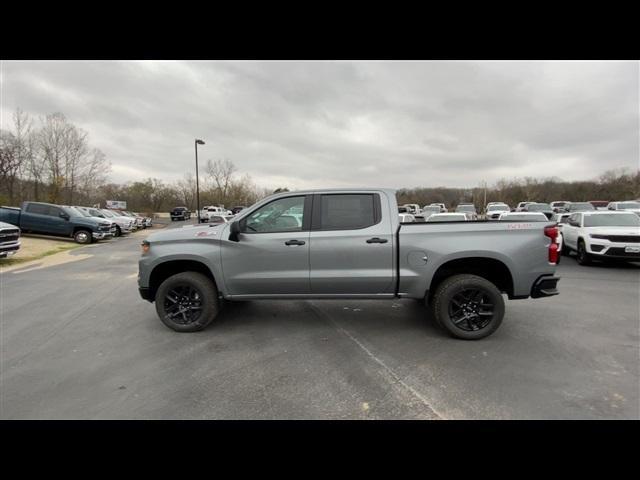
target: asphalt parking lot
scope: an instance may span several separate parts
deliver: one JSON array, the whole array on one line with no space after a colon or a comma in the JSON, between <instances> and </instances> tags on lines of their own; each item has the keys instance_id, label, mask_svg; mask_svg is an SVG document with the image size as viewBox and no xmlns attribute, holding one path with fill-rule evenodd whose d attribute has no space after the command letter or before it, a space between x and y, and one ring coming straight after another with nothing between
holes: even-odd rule
<instances>
[{"instance_id":1,"label":"asphalt parking lot","mask_svg":"<svg viewBox=\"0 0 640 480\"><path fill-rule=\"evenodd\" d=\"M228 305L215 323L201 333L179 334L167 329L158 319L153 305L140 299L137 289L137 263L141 233L130 237L84 247L63 254L73 261L29 266L0 273L0 419L636 419L640 418L640 264L579 267L573 258L563 258L559 268L561 295L552 298L508 302L505 322L493 336L473 343L452 339L438 329L416 301L257 301Z\"/></svg>"}]
</instances>

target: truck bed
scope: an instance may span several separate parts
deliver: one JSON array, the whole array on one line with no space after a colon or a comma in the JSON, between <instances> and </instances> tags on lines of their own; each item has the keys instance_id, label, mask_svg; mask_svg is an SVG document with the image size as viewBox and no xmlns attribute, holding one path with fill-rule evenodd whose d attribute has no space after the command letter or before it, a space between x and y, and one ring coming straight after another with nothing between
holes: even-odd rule
<instances>
[{"instance_id":1,"label":"truck bed","mask_svg":"<svg viewBox=\"0 0 640 480\"><path fill-rule=\"evenodd\" d=\"M544 234L544 227L555 224L551 222L501 222L478 220L461 222L407 223L399 224L395 240L398 246L396 259L398 284L397 291L398 296L418 297L428 291L434 277L439 270L455 264L455 260L486 259L490 260L477 262L479 270L493 267L499 268L495 262L501 262L509 270L497 272L506 285L511 285L504 289L512 299L531 295L531 286L541 276L548 275L554 271L555 265L548 262L548 249L551 239Z\"/></svg>"}]
</instances>

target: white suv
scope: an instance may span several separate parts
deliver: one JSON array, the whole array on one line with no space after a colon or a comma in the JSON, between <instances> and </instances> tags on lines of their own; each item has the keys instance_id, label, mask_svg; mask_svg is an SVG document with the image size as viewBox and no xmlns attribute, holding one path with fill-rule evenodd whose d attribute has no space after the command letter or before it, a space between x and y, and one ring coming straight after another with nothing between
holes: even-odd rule
<instances>
[{"instance_id":1,"label":"white suv","mask_svg":"<svg viewBox=\"0 0 640 480\"><path fill-rule=\"evenodd\" d=\"M577 260L580 265L588 265L594 258L605 259L619 259L631 261L640 261L640 217L634 213L621 211L589 211L585 212L576 212L571 214L567 223L563 224L563 253L568 256L572 250L577 251Z\"/></svg>"}]
</instances>

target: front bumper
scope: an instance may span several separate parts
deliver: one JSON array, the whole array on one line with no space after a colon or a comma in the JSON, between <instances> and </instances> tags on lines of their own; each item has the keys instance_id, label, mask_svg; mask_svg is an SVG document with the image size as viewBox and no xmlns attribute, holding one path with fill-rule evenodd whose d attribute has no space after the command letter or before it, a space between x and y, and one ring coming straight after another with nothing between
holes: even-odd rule
<instances>
[{"instance_id":1,"label":"front bumper","mask_svg":"<svg viewBox=\"0 0 640 480\"><path fill-rule=\"evenodd\" d=\"M0 246L0 258L3 258L16 253L20 248L20 243L18 240L18 242L10 244L8 244Z\"/></svg>"},{"instance_id":2,"label":"front bumper","mask_svg":"<svg viewBox=\"0 0 640 480\"><path fill-rule=\"evenodd\" d=\"M103 240L101 239L111 238L113 235L110 231L108 232L92 232L92 237L97 240Z\"/></svg>"},{"instance_id":3,"label":"front bumper","mask_svg":"<svg viewBox=\"0 0 640 480\"><path fill-rule=\"evenodd\" d=\"M539 298L552 296L560 294L557 288L557 284L560 279L561 278L550 275L545 275L538 278L532 287L531 292L531 298Z\"/></svg>"},{"instance_id":4,"label":"front bumper","mask_svg":"<svg viewBox=\"0 0 640 480\"><path fill-rule=\"evenodd\" d=\"M640 244L636 243L630 244L618 242L612 242L605 240L595 239L591 239L590 244L587 248L588 253L595 258L599 258L624 259L634 261L640 261L640 252L625 252L626 247L631 247L635 249L640 249Z\"/></svg>"}]
</instances>

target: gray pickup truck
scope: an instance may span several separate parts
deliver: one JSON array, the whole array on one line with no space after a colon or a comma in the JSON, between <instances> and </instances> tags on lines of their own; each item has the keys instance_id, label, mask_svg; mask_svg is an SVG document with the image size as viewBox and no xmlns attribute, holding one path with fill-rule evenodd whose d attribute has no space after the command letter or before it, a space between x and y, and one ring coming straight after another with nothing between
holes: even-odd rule
<instances>
[{"instance_id":1,"label":"gray pickup truck","mask_svg":"<svg viewBox=\"0 0 640 480\"><path fill-rule=\"evenodd\" d=\"M151 234L142 244L138 281L141 298L156 303L156 311L164 324L175 331L188 332L203 329L215 318L223 302L262 299L382 299L411 298L425 303L432 311L436 322L456 338L478 339L493 333L501 324L505 309L503 293L511 299L537 298L556 295L557 228L553 222L495 222L481 221L399 224L395 191L388 189L347 189L277 193L240 212L233 222L216 225L190 226Z\"/></svg>"}]
</instances>

